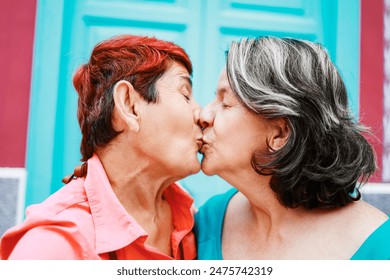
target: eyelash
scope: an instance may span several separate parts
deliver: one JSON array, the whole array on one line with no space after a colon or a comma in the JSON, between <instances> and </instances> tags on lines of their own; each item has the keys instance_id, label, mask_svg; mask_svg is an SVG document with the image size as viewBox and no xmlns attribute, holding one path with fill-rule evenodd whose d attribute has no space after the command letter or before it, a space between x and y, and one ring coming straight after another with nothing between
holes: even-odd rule
<instances>
[{"instance_id":1,"label":"eyelash","mask_svg":"<svg viewBox=\"0 0 390 280\"><path fill-rule=\"evenodd\" d=\"M190 101L190 97L189 97L184 94L182 94L188 103Z\"/></svg>"}]
</instances>

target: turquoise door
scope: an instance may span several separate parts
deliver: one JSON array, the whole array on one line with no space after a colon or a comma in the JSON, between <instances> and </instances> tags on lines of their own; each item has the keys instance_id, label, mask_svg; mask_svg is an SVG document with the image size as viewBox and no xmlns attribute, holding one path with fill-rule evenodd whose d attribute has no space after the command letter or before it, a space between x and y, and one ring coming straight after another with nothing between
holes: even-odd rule
<instances>
[{"instance_id":1,"label":"turquoise door","mask_svg":"<svg viewBox=\"0 0 390 280\"><path fill-rule=\"evenodd\" d=\"M320 42L327 47L346 80L354 112L358 111L358 103L359 0L225 0L115 0L38 0L36 31L27 154L27 183L26 206L43 200L62 186L61 178L71 172L80 159L79 146L81 137L76 117L77 95L72 86L72 76L77 66L86 62L93 47L96 43L111 36L124 33L148 35L175 42L180 45L189 53L194 65L194 95L202 106L213 99L217 77L224 64L224 52L231 40L246 36L270 35L295 37ZM193 195L198 207L213 194L220 193L230 187L218 177L207 177L202 172L181 181L182 185Z\"/></svg>"}]
</instances>

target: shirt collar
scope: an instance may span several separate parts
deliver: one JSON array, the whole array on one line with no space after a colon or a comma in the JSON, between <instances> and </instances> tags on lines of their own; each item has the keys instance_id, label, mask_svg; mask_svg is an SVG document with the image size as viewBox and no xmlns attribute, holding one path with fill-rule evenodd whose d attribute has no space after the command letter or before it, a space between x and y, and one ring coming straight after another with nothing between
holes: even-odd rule
<instances>
[{"instance_id":1,"label":"shirt collar","mask_svg":"<svg viewBox=\"0 0 390 280\"><path fill-rule=\"evenodd\" d=\"M102 163L95 153L88 161L88 170L85 182L85 189L88 199L95 228L95 242L96 250L98 254L114 251L124 247L141 237L147 238L147 233L125 209L119 201L112 189ZM183 236L192 230L193 224L193 214L192 210L193 200L189 194L176 184L172 184L168 189L164 191L164 196L172 209L173 223L178 236Z\"/></svg>"},{"instance_id":2,"label":"shirt collar","mask_svg":"<svg viewBox=\"0 0 390 280\"><path fill-rule=\"evenodd\" d=\"M99 254L116 250L129 244L141 236L147 235L145 231L142 228L127 212L119 201L112 189L104 169L97 155L95 153L88 161L88 170L85 182L85 189L89 202L92 217L94 222L96 238L95 243L97 253Z\"/></svg>"}]
</instances>

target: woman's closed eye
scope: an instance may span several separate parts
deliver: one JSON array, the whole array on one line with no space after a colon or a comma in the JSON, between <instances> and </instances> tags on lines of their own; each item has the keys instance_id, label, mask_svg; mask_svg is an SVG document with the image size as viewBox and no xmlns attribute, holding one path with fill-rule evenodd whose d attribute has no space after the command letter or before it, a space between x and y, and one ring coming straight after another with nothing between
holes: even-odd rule
<instances>
[{"instance_id":1,"label":"woman's closed eye","mask_svg":"<svg viewBox=\"0 0 390 280\"><path fill-rule=\"evenodd\" d=\"M183 97L187 100L185 101L188 102L191 100L191 97L187 95L182 93Z\"/></svg>"},{"instance_id":2,"label":"woman's closed eye","mask_svg":"<svg viewBox=\"0 0 390 280\"><path fill-rule=\"evenodd\" d=\"M186 87L188 86L183 86L179 91L180 94L183 95L183 96L186 100L187 104L188 103L191 101L192 97L191 91Z\"/></svg>"},{"instance_id":3,"label":"woman's closed eye","mask_svg":"<svg viewBox=\"0 0 390 280\"><path fill-rule=\"evenodd\" d=\"M227 109L233 107L231 105L224 103L221 104L223 109Z\"/></svg>"}]
</instances>

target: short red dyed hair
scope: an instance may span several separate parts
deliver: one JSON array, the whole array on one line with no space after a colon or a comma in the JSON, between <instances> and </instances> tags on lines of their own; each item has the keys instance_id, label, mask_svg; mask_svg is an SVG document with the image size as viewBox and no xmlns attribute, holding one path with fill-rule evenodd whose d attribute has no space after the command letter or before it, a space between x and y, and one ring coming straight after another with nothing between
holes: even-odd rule
<instances>
[{"instance_id":1,"label":"short red dyed hair","mask_svg":"<svg viewBox=\"0 0 390 280\"><path fill-rule=\"evenodd\" d=\"M158 94L155 88L156 81L161 77L173 61L181 63L192 76L192 64L186 52L176 44L151 37L128 35L121 35L99 43L93 50L89 62L81 66L76 72L73 78L73 84L79 96L78 103L78 119L82 134L82 138L80 150L82 155L82 161L89 159L98 147L104 146L120 133L114 130L112 123L112 115L114 104L112 91L116 83L121 80L128 80L145 100L153 103L157 102Z\"/></svg>"}]
</instances>

